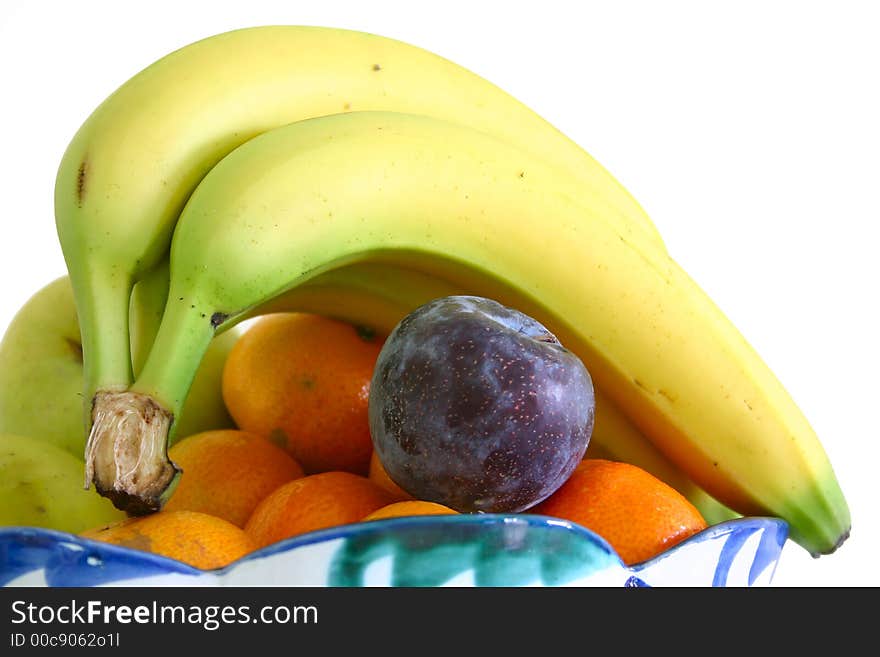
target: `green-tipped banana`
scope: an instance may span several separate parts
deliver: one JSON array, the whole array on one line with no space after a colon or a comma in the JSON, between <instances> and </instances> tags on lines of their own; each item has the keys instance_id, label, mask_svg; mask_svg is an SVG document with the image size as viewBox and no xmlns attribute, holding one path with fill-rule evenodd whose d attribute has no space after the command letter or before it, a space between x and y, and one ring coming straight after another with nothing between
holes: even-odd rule
<instances>
[{"instance_id":1,"label":"green-tipped banana","mask_svg":"<svg viewBox=\"0 0 880 657\"><path fill-rule=\"evenodd\" d=\"M107 412L122 410L142 419L119 432L96 424L91 464L97 482L134 502L154 497L172 478L163 478L163 461L152 459L166 439L170 421L185 398L194 373L217 328L236 322L248 312L327 270L358 261L386 261L430 273L517 308L541 321L584 361L599 386L655 445L712 496L743 515L774 515L789 521L792 538L815 555L831 552L849 535L849 510L825 452L809 423L768 367L709 298L668 256L634 248L604 216L611 211L604 205L592 206L571 192L571 181L524 151L478 131L425 117L365 111L301 121L255 138L224 159L206 176L183 210L172 244L169 301L154 345L134 386L109 402ZM139 480L116 477L137 461Z\"/></svg>"},{"instance_id":2,"label":"green-tipped banana","mask_svg":"<svg viewBox=\"0 0 880 657\"><path fill-rule=\"evenodd\" d=\"M133 283L165 258L175 223L187 198L205 173L233 148L264 131L305 118L355 110L390 110L425 114L462 123L515 142L558 167L559 175L572 177L581 184L576 193L607 209L602 215L617 224L625 237L648 248L663 248L658 234L637 203L593 158L539 116L488 81L439 56L395 40L354 31L318 27L268 26L233 31L208 38L173 52L131 78L101 104L81 127L68 147L59 168L55 189L57 230L73 287L82 330L85 368L84 405L86 426L92 424L93 396L123 391L131 381L127 311Z\"/></svg>"}]
</instances>

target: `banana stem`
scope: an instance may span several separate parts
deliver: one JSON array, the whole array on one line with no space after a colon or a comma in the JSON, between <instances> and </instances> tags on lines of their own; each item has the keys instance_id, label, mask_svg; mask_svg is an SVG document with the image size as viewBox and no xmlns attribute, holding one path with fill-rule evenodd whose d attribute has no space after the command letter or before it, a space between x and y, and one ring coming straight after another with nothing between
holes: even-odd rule
<instances>
[{"instance_id":1,"label":"banana stem","mask_svg":"<svg viewBox=\"0 0 880 657\"><path fill-rule=\"evenodd\" d=\"M170 488L178 471L165 455L165 440L171 416L149 398L124 391L133 381L129 315L133 284L131 277L114 276L97 268L72 278L83 345L85 426L88 437L85 446L85 489L93 484L100 494L110 499L116 507L136 516L159 509L166 490Z\"/></svg>"},{"instance_id":2,"label":"banana stem","mask_svg":"<svg viewBox=\"0 0 880 657\"><path fill-rule=\"evenodd\" d=\"M129 306L133 283L130 277L94 269L71 277L81 335L84 370L84 436L91 430L94 398L99 391L107 392L124 390L131 384L133 376L131 362L129 328Z\"/></svg>"},{"instance_id":3,"label":"banana stem","mask_svg":"<svg viewBox=\"0 0 880 657\"><path fill-rule=\"evenodd\" d=\"M86 486L93 482L97 491L111 500L116 507L132 515L143 515L159 510L172 489L180 470L168 459L166 446L171 415L147 396L129 392L99 392L95 397L92 428L86 451Z\"/></svg>"},{"instance_id":4,"label":"banana stem","mask_svg":"<svg viewBox=\"0 0 880 657\"><path fill-rule=\"evenodd\" d=\"M217 325L226 320L226 316L200 309L198 305L188 300L187 296L172 292L156 337L145 362L142 370L130 391L148 396L173 417L170 432L174 431L174 419L179 416L191 386L196 371L215 334ZM181 362L187 366L180 368Z\"/></svg>"},{"instance_id":5,"label":"banana stem","mask_svg":"<svg viewBox=\"0 0 880 657\"><path fill-rule=\"evenodd\" d=\"M97 391L92 416L93 422L86 453L86 484L94 483L97 491L111 500L116 507L136 516L160 510L179 478L179 468L168 459L167 446L198 366L216 331L210 314L202 314L189 303L183 303L178 295L166 309L169 321L163 321L136 385L124 391ZM174 370L170 364L183 362L193 366ZM189 339L182 339L178 330L182 325ZM166 396L160 397L156 390L166 391Z\"/></svg>"}]
</instances>

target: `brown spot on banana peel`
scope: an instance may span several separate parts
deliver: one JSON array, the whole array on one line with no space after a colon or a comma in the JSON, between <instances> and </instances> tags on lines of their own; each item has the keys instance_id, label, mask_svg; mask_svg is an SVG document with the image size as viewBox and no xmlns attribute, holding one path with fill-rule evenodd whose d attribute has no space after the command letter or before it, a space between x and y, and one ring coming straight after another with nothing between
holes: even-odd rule
<instances>
[{"instance_id":1,"label":"brown spot on banana peel","mask_svg":"<svg viewBox=\"0 0 880 657\"><path fill-rule=\"evenodd\" d=\"M677 397L672 393L663 389L658 389L654 391L650 390L646 384L634 377L632 381L637 387L649 393L658 395L666 399L670 403L674 403L677 401Z\"/></svg>"},{"instance_id":2,"label":"brown spot on banana peel","mask_svg":"<svg viewBox=\"0 0 880 657\"><path fill-rule=\"evenodd\" d=\"M88 168L88 159L84 158L80 164L77 172L76 183L76 195L77 207L81 208L85 197Z\"/></svg>"},{"instance_id":3,"label":"brown spot on banana peel","mask_svg":"<svg viewBox=\"0 0 880 657\"><path fill-rule=\"evenodd\" d=\"M218 312L214 312L211 317L211 324L212 328L216 329L228 319L230 315L228 313Z\"/></svg>"},{"instance_id":4,"label":"brown spot on banana peel","mask_svg":"<svg viewBox=\"0 0 880 657\"><path fill-rule=\"evenodd\" d=\"M662 389L658 389L657 392L659 395L667 399L671 403L676 403L676 397L671 393L667 391Z\"/></svg>"}]
</instances>

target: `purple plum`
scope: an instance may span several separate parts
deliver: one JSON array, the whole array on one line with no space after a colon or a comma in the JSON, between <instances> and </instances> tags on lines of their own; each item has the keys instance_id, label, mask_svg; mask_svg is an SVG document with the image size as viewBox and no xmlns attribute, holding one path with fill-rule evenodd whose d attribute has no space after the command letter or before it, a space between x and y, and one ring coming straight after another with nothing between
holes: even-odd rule
<instances>
[{"instance_id":1,"label":"purple plum","mask_svg":"<svg viewBox=\"0 0 880 657\"><path fill-rule=\"evenodd\" d=\"M409 313L390 333L378 357L371 383L369 402L369 422L374 449L390 478L414 497L443 504L461 512L521 512L542 501L563 484L583 457L593 430L595 403L592 379L582 361L537 320L485 297L452 296L434 300Z\"/></svg>"}]
</instances>

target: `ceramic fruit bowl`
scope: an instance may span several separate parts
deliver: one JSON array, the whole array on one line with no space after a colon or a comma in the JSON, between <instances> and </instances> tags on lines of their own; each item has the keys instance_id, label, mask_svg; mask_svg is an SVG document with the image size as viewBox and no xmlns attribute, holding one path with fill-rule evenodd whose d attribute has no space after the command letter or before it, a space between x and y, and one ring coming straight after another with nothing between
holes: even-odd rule
<instances>
[{"instance_id":1,"label":"ceramic fruit bowl","mask_svg":"<svg viewBox=\"0 0 880 657\"><path fill-rule=\"evenodd\" d=\"M769 585L788 534L788 524L776 518L750 517L727 521L710 527L648 561L627 568L605 539L577 524L545 516L482 514L403 517L359 523L312 532L268 546L221 569L204 571L165 557L82 538L72 534L45 529L13 527L0 529L0 583L4 586L308 586L457 586L593 586L616 587L637 586L742 587Z\"/></svg>"}]
</instances>

